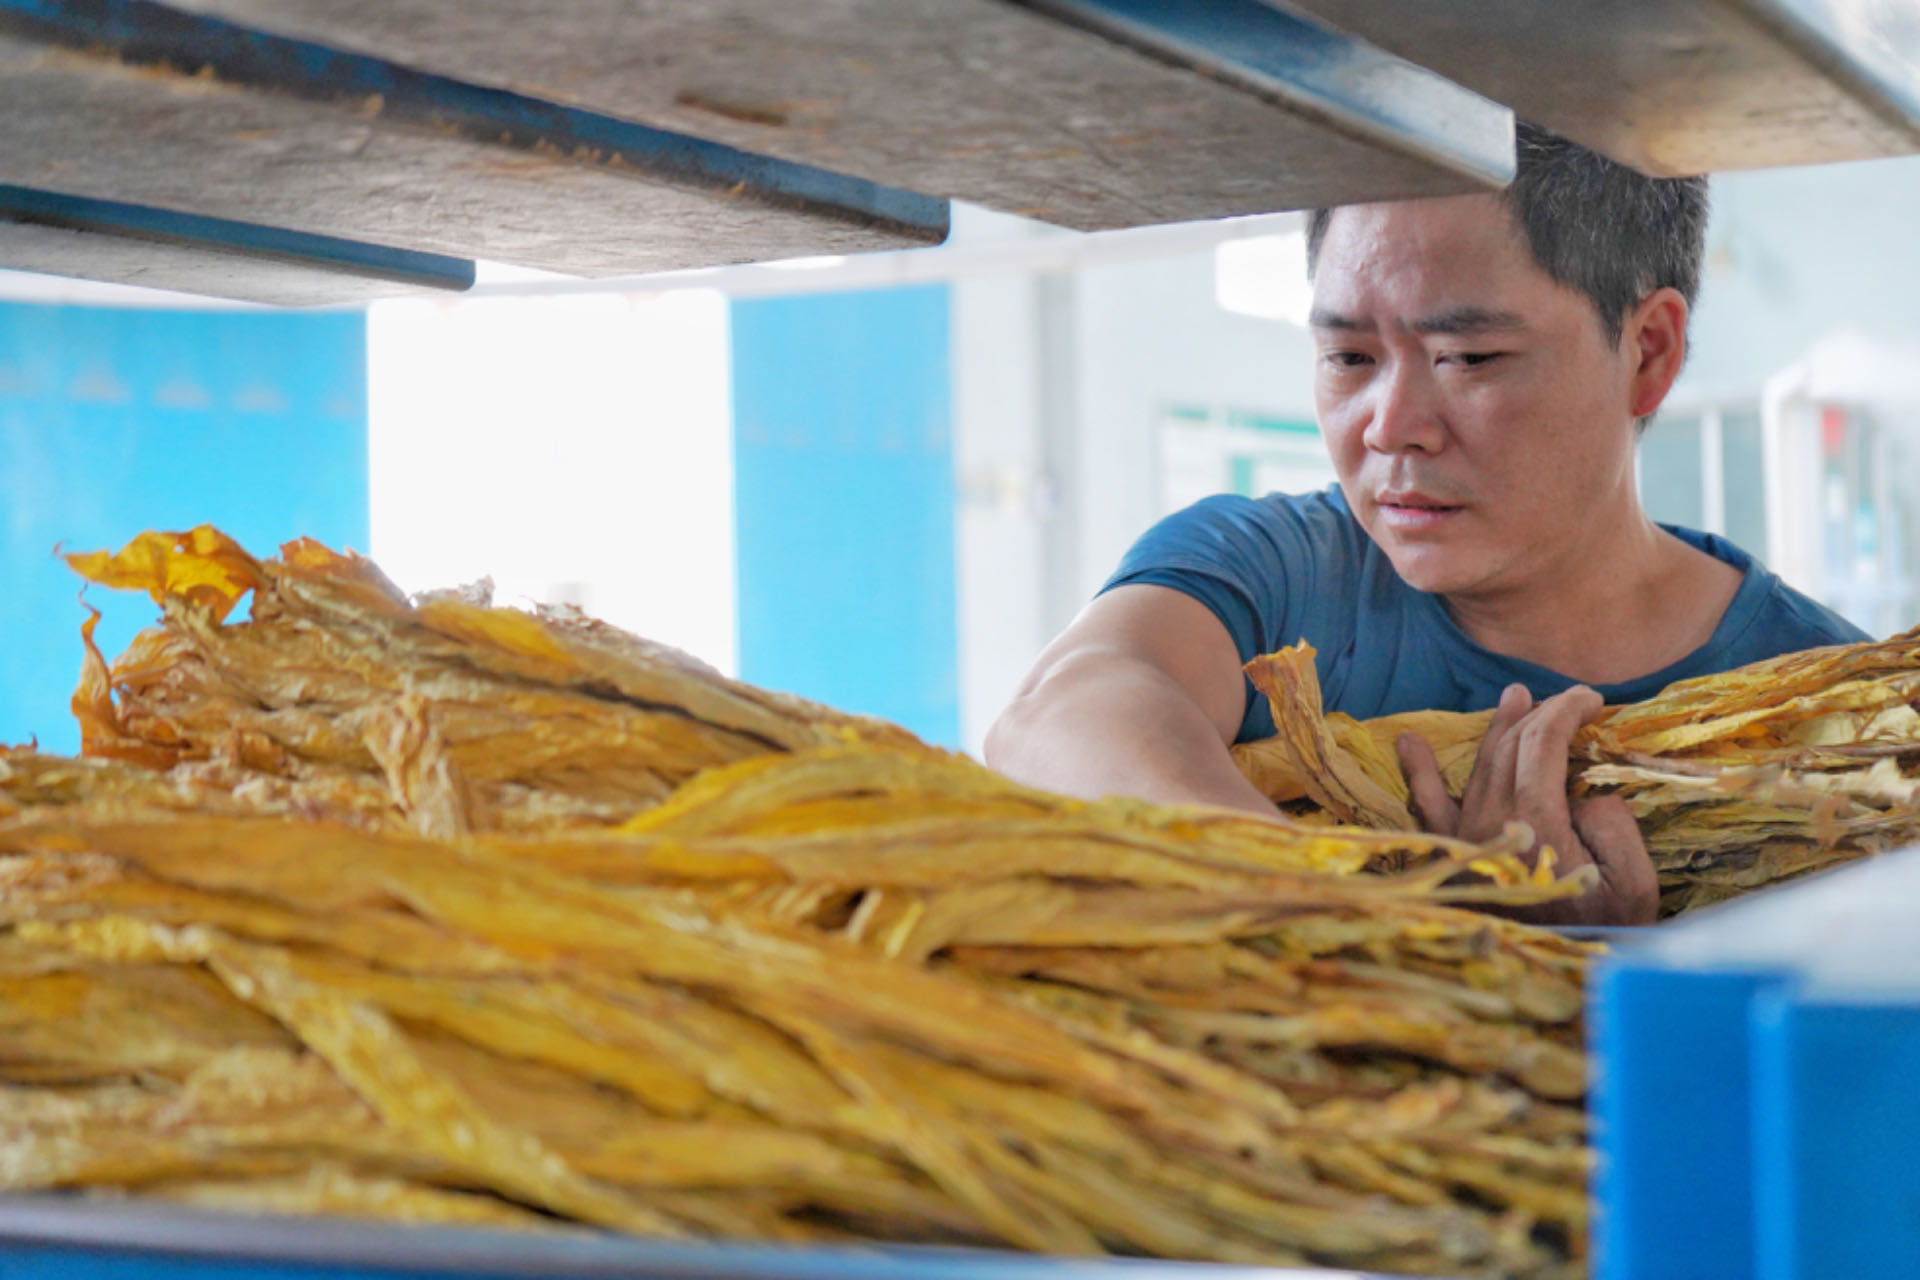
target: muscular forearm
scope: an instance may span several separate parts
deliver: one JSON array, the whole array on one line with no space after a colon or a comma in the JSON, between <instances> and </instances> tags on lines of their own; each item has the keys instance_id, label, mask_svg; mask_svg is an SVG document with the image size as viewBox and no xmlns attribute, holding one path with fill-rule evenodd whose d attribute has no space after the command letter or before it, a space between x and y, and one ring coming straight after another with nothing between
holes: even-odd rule
<instances>
[{"instance_id":1,"label":"muscular forearm","mask_svg":"<svg viewBox=\"0 0 1920 1280\"><path fill-rule=\"evenodd\" d=\"M1023 783L1090 799L1118 793L1166 803L1200 803L1238 809L1268 817L1276 816L1276 808L1241 775L1208 715L1174 682L1153 666L1121 654L1078 653L1059 663L1009 707L987 736L987 763Z\"/></svg>"}]
</instances>

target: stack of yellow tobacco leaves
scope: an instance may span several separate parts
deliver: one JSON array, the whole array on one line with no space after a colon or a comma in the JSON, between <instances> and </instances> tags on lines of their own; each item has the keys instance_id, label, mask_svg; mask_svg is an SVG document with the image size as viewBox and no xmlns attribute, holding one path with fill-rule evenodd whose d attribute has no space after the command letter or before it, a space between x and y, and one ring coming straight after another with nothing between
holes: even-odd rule
<instances>
[{"instance_id":1,"label":"stack of yellow tobacco leaves","mask_svg":"<svg viewBox=\"0 0 1920 1280\"><path fill-rule=\"evenodd\" d=\"M1026 789L893 728L757 691L584 619L493 609L477 594L408 601L364 561L301 542L264 561L205 529L75 561L94 580L151 591L164 616L110 671L92 647L79 696L87 758L0 753L0 1188L126 1193L257 1210L803 1242L880 1238L1477 1276L1572 1276L1582 1271L1587 1172L1580 984L1588 949L1542 931L1458 909L1443 881L1467 864L1494 878L1477 896L1521 901L1565 891L1528 876L1509 847L1471 847L1410 833L1285 824L1122 801L1083 803ZM1328 874L1399 863L1419 869L1377 876Z\"/></svg>"},{"instance_id":2,"label":"stack of yellow tobacco leaves","mask_svg":"<svg viewBox=\"0 0 1920 1280\"><path fill-rule=\"evenodd\" d=\"M1920 628L1885 640L1796 653L1673 685L1649 701L1612 708L1575 738L1571 777L1573 794L1619 793L1633 809L1660 876L1663 916L1708 904L1766 884L1920 840L1920 634ZM1491 713L1413 712L1360 722L1338 713L1323 714L1312 648L1303 644L1254 660L1247 673L1272 704L1278 736L1234 749L1242 770L1268 797L1334 821L1385 830L1410 830L1416 825L1394 744L1407 731L1427 738L1456 797L1464 789Z\"/></svg>"},{"instance_id":3,"label":"stack of yellow tobacco leaves","mask_svg":"<svg viewBox=\"0 0 1920 1280\"><path fill-rule=\"evenodd\" d=\"M147 534L117 553L68 556L76 571L99 584L147 591L163 609L164 626L141 633L109 671L86 630L87 660L75 701L85 755L180 770L180 776L216 789L247 788L256 805L374 827L403 823L429 835L613 823L662 798L704 768L772 751L795 750L855 737L886 744L915 741L900 729L724 679L692 658L564 609L533 614L491 606L486 585L409 601L370 561L305 540L287 545L279 559L260 561L205 525L185 535ZM224 623L250 592L252 616L241 626Z\"/></svg>"}]
</instances>

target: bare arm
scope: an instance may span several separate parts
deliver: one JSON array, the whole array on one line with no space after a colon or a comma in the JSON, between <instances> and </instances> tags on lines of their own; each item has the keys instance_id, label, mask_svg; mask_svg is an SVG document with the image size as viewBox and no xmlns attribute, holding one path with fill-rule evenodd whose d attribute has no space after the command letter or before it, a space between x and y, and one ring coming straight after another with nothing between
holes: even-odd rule
<instances>
[{"instance_id":1,"label":"bare arm","mask_svg":"<svg viewBox=\"0 0 1920 1280\"><path fill-rule=\"evenodd\" d=\"M1226 628L1206 606L1176 590L1132 584L1101 595L1040 655L1016 696L989 731L984 749L989 764L1021 782L1088 799L1120 793L1161 802L1213 804L1272 817L1277 810L1239 771L1228 752L1245 712L1245 687L1238 652Z\"/></svg>"}]
</instances>

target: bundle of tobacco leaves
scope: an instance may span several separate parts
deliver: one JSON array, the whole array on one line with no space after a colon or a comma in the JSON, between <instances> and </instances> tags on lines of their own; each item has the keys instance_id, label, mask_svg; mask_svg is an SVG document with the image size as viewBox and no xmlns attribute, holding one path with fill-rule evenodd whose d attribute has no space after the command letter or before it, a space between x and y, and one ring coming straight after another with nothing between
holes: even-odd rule
<instances>
[{"instance_id":1,"label":"bundle of tobacco leaves","mask_svg":"<svg viewBox=\"0 0 1920 1280\"><path fill-rule=\"evenodd\" d=\"M1451 905L1467 896L1520 901L1561 893L1500 846L1034 792L892 728L760 692L581 619L519 613L445 595L409 604L365 562L300 543L263 562L205 530L78 561L92 577L153 591L165 618L110 669L92 652L79 697L89 758L0 752L0 1187L136 1194L232 1208L779 1241L888 1239L1481 1276L1573 1276L1583 1271L1587 1174L1580 943ZM1467 891L1444 883L1469 864L1495 883Z\"/></svg>"},{"instance_id":2,"label":"bundle of tobacco leaves","mask_svg":"<svg viewBox=\"0 0 1920 1280\"><path fill-rule=\"evenodd\" d=\"M118 797L99 815L84 797L25 804L0 829L0 1186L112 1188L215 1205L528 1225L564 1220L646 1234L804 1241L879 1238L1282 1263L1310 1261L1448 1275L1559 1275L1575 1262L1586 1215L1579 945L1442 904L1434 877L1344 877L1266 870L1193 834L1119 827L1107 843L1027 817L1030 841L954 832L932 847L901 840L898 813L830 832L818 824L822 806L889 801L869 787L890 776L927 800L913 824L940 821L939 796L987 787L982 769L933 753L859 745L765 758L715 771L629 829L443 839L233 813L129 812Z\"/></svg>"},{"instance_id":3,"label":"bundle of tobacco leaves","mask_svg":"<svg viewBox=\"0 0 1920 1280\"><path fill-rule=\"evenodd\" d=\"M119 552L67 556L78 573L103 585L147 591L162 609L163 625L140 634L110 670L85 629L87 660L74 704L85 754L170 769L214 787L251 789L259 804L376 827L400 822L428 834L618 822L707 767L761 754L857 738L912 743L906 731L727 679L686 655L564 609L532 613L490 606L488 584L409 601L370 561L305 540L288 544L276 559L258 560L220 532L205 525L186 534L144 534ZM250 592L249 619L229 625L227 619Z\"/></svg>"},{"instance_id":4,"label":"bundle of tobacco leaves","mask_svg":"<svg viewBox=\"0 0 1920 1280\"><path fill-rule=\"evenodd\" d=\"M1651 700L1612 708L1575 737L1569 778L1573 795L1619 793L1634 811L1660 876L1663 916L1711 903L1763 885L1920 840L1920 628L1885 640L1811 650L1672 685ZM1303 644L1254 660L1247 673L1273 707L1277 736L1234 749L1239 766L1264 793L1301 813L1313 809L1337 822L1404 831L1416 826L1394 742L1405 731L1427 738L1456 797L1463 791L1492 713L1413 712L1360 722L1338 713L1323 714L1312 648Z\"/></svg>"}]
</instances>

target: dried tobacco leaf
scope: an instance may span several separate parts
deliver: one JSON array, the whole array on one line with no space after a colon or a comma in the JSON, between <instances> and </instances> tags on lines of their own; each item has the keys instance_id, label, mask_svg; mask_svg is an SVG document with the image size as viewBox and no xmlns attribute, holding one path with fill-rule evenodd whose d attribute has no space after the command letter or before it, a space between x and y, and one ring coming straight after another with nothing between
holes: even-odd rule
<instances>
[{"instance_id":1,"label":"dried tobacco leaf","mask_svg":"<svg viewBox=\"0 0 1920 1280\"><path fill-rule=\"evenodd\" d=\"M908 745L906 731L728 680L695 660L563 610L531 613L489 605L483 593L431 594L412 604L369 561L304 540L287 545L279 558L257 561L220 533L204 525L186 534L143 534L120 552L68 556L78 573L104 585L148 591L163 608L163 627L142 633L111 669L93 645L91 621L82 631L88 657L75 701L85 754L161 768L187 764L262 781L304 812L373 827L404 825L433 834L617 824L710 765L853 739ZM223 621L247 592L253 596L247 622Z\"/></svg>"},{"instance_id":2,"label":"dried tobacco leaf","mask_svg":"<svg viewBox=\"0 0 1920 1280\"><path fill-rule=\"evenodd\" d=\"M1088 803L1029 789L888 726L728 681L692 660L573 614L492 609L483 590L405 600L369 562L303 541L259 562L207 528L76 562L97 581L153 592L164 618L110 668L91 645L77 706L91 759L0 753L0 1169L9 1188L67 1187L232 1207L524 1226L583 1223L656 1235L819 1241L879 1238L1481 1276L1574 1276L1584 1267L1586 1145L1581 982L1593 948L1451 905L1463 899L1534 901L1566 892L1501 846L1116 800ZM1393 786L1350 726L1308 739L1359 813ZM1466 865L1494 881L1469 891L1444 883Z\"/></svg>"},{"instance_id":3,"label":"dried tobacco leaf","mask_svg":"<svg viewBox=\"0 0 1920 1280\"><path fill-rule=\"evenodd\" d=\"M1621 794L1636 815L1660 876L1664 916L1920 839L1920 628L1886 640L1810 650L1675 684L1649 701L1612 708L1575 737L1569 782L1573 794ZM1303 643L1248 664L1248 675L1272 703L1278 735L1235 748L1236 762L1262 792L1283 803L1306 797L1339 820L1386 830L1413 827L1394 743L1404 731L1426 736L1454 795L1463 792L1491 713L1412 712L1361 722L1322 713L1311 647Z\"/></svg>"}]
</instances>

